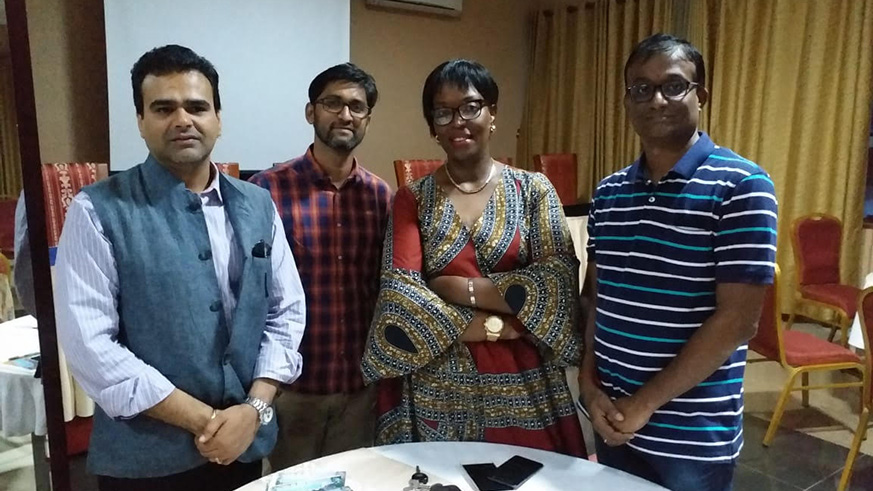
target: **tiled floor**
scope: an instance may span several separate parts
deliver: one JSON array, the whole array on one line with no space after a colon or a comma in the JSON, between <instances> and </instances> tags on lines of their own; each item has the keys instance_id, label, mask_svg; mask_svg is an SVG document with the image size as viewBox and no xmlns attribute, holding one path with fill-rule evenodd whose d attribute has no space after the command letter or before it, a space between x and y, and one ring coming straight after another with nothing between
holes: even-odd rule
<instances>
[{"instance_id":1,"label":"tiled floor","mask_svg":"<svg viewBox=\"0 0 873 491\"><path fill-rule=\"evenodd\" d=\"M745 444L739 460L735 484L736 491L789 491L804 490L819 491L836 490L857 423L860 394L858 389L828 389L812 391L809 398L810 406L806 408L802 406L799 392L795 393L787 406L778 431L769 448L760 445L786 378L784 370L775 362L752 362L747 367L745 381L745 417L744 432ZM873 431L869 431L871 438L861 444L861 453L855 463L850 490L873 490ZM810 375L810 384L819 384L834 381L857 381L853 376L845 373L819 373ZM796 325L795 329L822 335L824 331L820 328L808 325ZM759 359L758 355L750 353L749 360Z\"/></svg>"},{"instance_id":2,"label":"tiled floor","mask_svg":"<svg viewBox=\"0 0 873 491\"><path fill-rule=\"evenodd\" d=\"M836 489L847 454L846 448L797 431L779 430L770 447L763 447L760 443L770 422L748 415L745 419L744 432L746 443L741 454L735 477L735 490L740 491L744 490L755 491L787 491L808 490L823 491ZM851 490L873 490L873 457L862 455L856 460Z\"/></svg>"},{"instance_id":3,"label":"tiled floor","mask_svg":"<svg viewBox=\"0 0 873 491\"><path fill-rule=\"evenodd\" d=\"M734 490L739 491L827 491L836 490L858 419L859 393L857 389L826 390L813 391L810 396L810 407L802 408L799 394L788 404L779 430L770 447L764 448L761 443L785 378L785 372L776 363L751 363L747 368L745 386L745 418L744 431L745 443L736 472ZM34 491L32 460L28 439L20 439L11 443L0 440L0 491ZM862 444L861 453L856 462L850 489L854 491L873 491L873 429L869 439ZM77 491L97 491L94 479L84 473L84 458L79 458L72 463L73 489ZM811 383L820 383L830 379L852 380L848 374L820 375L813 374ZM811 326L798 326L794 328L818 332Z\"/></svg>"}]
</instances>

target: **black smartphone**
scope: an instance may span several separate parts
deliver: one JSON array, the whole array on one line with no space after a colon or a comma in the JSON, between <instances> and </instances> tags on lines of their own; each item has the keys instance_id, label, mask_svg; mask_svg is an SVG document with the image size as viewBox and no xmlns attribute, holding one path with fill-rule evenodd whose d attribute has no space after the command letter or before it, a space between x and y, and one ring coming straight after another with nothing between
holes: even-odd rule
<instances>
[{"instance_id":1,"label":"black smartphone","mask_svg":"<svg viewBox=\"0 0 873 491\"><path fill-rule=\"evenodd\" d=\"M492 481L488 478L497 470L496 466L492 463L485 463L483 464L469 464L463 465L463 467L479 491L509 491L513 489L512 487Z\"/></svg>"},{"instance_id":2,"label":"black smartphone","mask_svg":"<svg viewBox=\"0 0 873 491\"><path fill-rule=\"evenodd\" d=\"M542 468L544 464L516 455L511 458L498 467L490 477L492 481L509 486L514 489L518 488L534 474Z\"/></svg>"}]
</instances>

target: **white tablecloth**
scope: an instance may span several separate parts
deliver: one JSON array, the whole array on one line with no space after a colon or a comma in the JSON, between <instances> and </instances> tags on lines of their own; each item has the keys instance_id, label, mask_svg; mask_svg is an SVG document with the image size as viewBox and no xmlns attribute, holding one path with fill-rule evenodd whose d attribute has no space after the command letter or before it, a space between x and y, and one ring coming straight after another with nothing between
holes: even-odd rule
<instances>
[{"instance_id":1,"label":"white tablecloth","mask_svg":"<svg viewBox=\"0 0 873 491\"><path fill-rule=\"evenodd\" d=\"M860 349L864 349L864 345L860 322L860 315L856 314L855 318L851 327L848 341L850 345ZM871 273L866 276L862 289L865 289L873 286L873 273Z\"/></svg>"},{"instance_id":2,"label":"white tablecloth","mask_svg":"<svg viewBox=\"0 0 873 491\"><path fill-rule=\"evenodd\" d=\"M408 482L417 465L429 478L429 483L453 484L465 491L476 491L461 465L476 463L493 463L497 466L516 454L543 463L544 467L518 489L539 491L578 489L636 491L664 491L661 487L632 475L589 461L551 452L507 445L471 442L439 442L434 443L415 443L360 449L322 458L287 469L283 472L302 474L320 472L345 471L350 485L354 491L399 491L408 486ZM272 476L268 476L242 487L237 491L264 491Z\"/></svg>"},{"instance_id":3,"label":"white tablecloth","mask_svg":"<svg viewBox=\"0 0 873 491\"><path fill-rule=\"evenodd\" d=\"M0 324L0 432L4 437L21 436L32 434L41 436L47 433L45 407L42 380L34 377L34 371L4 363L11 358L40 352L36 321L32 316L22 318ZM70 421L75 417L91 417L94 412L94 402L88 398L69 373L63 353L59 347L61 384L65 421Z\"/></svg>"},{"instance_id":4,"label":"white tablecloth","mask_svg":"<svg viewBox=\"0 0 873 491\"><path fill-rule=\"evenodd\" d=\"M10 437L34 434L42 436L46 434L46 422L44 396L41 380L34 377L34 370L8 364L5 362L11 358L39 352L38 332L35 328L36 321L31 317L0 324L0 435Z\"/></svg>"}]
</instances>

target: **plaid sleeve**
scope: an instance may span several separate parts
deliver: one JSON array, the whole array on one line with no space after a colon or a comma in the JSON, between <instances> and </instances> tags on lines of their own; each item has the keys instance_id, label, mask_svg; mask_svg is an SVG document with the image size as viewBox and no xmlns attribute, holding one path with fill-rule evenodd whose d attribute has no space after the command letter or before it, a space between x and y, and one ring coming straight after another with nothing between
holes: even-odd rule
<instances>
[{"instance_id":1,"label":"plaid sleeve","mask_svg":"<svg viewBox=\"0 0 873 491\"><path fill-rule=\"evenodd\" d=\"M714 253L716 265L716 282L721 283L736 283L769 284L773 283L776 255L777 227L777 203L773 181L766 173L761 172L747 176L726 196L718 211L719 220L716 233Z\"/></svg>"}]
</instances>

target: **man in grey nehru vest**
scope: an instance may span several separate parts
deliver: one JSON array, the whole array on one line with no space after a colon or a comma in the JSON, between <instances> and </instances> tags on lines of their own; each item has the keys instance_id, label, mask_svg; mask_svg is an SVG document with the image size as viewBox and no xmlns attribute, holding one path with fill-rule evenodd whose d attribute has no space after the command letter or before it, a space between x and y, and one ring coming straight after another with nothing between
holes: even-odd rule
<instances>
[{"instance_id":1,"label":"man in grey nehru vest","mask_svg":"<svg viewBox=\"0 0 873 491\"><path fill-rule=\"evenodd\" d=\"M221 129L218 75L212 64L187 48L170 44L143 54L131 71L138 126L150 154L144 163L82 190L70 206L58 249L55 293L59 337L76 380L97 403L88 464L89 471L97 475L100 490L232 490L261 476L261 461L275 445L277 430L271 404L279 384L290 384L301 374L302 360L298 350L304 327L304 296L294 260L273 202L265 189L220 174L210 156Z\"/></svg>"}]
</instances>

